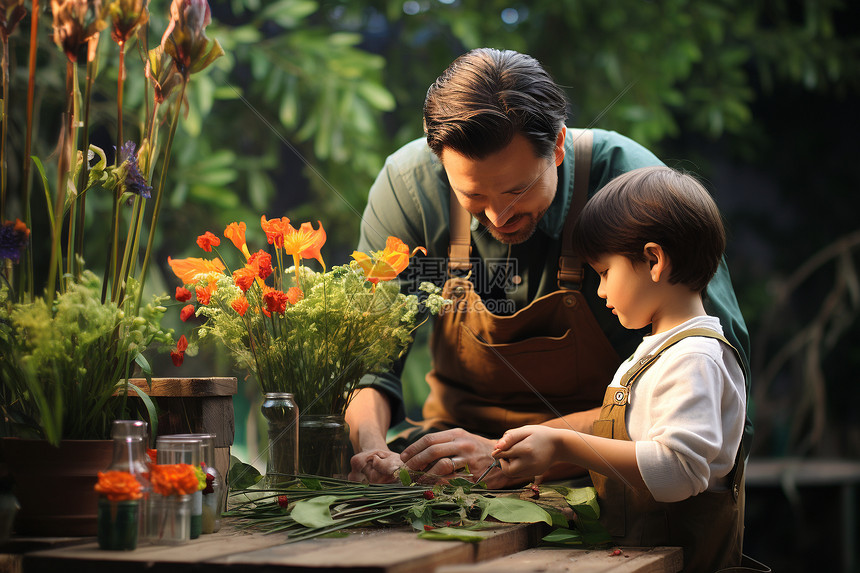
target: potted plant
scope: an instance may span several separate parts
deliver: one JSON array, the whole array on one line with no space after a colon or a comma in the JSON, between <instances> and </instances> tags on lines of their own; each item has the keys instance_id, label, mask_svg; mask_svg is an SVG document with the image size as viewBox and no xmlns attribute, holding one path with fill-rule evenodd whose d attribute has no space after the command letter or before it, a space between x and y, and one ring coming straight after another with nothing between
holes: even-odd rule
<instances>
[{"instance_id":1,"label":"potted plant","mask_svg":"<svg viewBox=\"0 0 860 573\"><path fill-rule=\"evenodd\" d=\"M344 474L349 433L342 416L362 375L384 370L404 352L421 317L439 312L446 302L435 285L423 282L420 295L402 293L394 278L408 266L411 253L401 240L391 236L384 251L369 254L354 252L352 262L326 270L321 250L326 238L321 222L316 229L308 221L295 228L287 217L270 220L263 214L260 224L271 248L251 253L246 241L246 223L232 222L223 232L238 252L230 259L222 259L218 249L222 239L209 231L198 237L197 244L215 258L168 259L172 269L183 284L177 288L177 297L188 302L195 291L197 306L189 303L181 312L184 320L193 315L206 318L199 330L200 338L213 338L227 349L238 365L255 375L265 395L291 393L300 411L298 470L302 473L331 476ZM294 455L273 455L273 448L292 448L295 422L274 429L270 424L269 456L283 460L284 467L268 469L281 474L295 474ZM322 270L313 270L301 261L315 258Z\"/></svg>"},{"instance_id":2,"label":"potted plant","mask_svg":"<svg viewBox=\"0 0 860 573\"><path fill-rule=\"evenodd\" d=\"M28 99L20 107L27 110L22 192L16 202L6 188L7 140L4 120L0 150L3 194L0 203L0 358L3 454L16 483L21 506L18 532L71 535L95 533L95 486L97 473L110 463L111 442L92 443L109 437L112 420L130 415L129 391L139 394L153 418L155 408L143 392L127 381L135 373L152 376L143 351L156 344L172 344L172 333L161 328L166 295L145 300L143 294L174 136L190 75L203 69L224 52L218 43L204 35L210 12L206 0L173 0L170 10L170 20L158 46L147 49L148 0L52 0L53 39L66 57L66 105L61 118L55 166L30 157L34 110L34 90L40 9L38 0L32 0ZM107 28L119 51L115 159L109 163L106 151L90 144L90 101L99 65L99 39ZM126 51L136 40L145 56L137 67L146 78L148 116L137 141L126 140L123 130L123 94L126 75ZM107 194L111 201L109 236L84 237L85 221L94 214L87 197ZM34 227L29 180L31 164L40 175L48 210L46 228ZM14 19L3 19L3 117L9 118L8 22L20 19L23 2L17 2ZM101 277L85 266L85 248L91 241L108 245L108 257ZM31 247L34 240L51 244L49 257L35 257ZM48 276L42 291L37 290L35 276ZM39 258L46 264L43 274L33 272ZM81 470L71 466L88 459L91 467ZM159 126L166 125L167 139L162 145ZM60 520L55 513L63 509L72 514ZM50 172L57 175L53 185L48 181ZM160 168L153 188L157 164Z\"/></svg>"}]
</instances>

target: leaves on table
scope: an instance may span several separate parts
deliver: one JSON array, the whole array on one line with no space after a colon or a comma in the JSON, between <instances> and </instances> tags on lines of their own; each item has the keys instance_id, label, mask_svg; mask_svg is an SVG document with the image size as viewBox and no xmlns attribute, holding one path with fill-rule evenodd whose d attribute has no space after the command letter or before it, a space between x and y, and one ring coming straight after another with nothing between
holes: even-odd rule
<instances>
[{"instance_id":1,"label":"leaves on table","mask_svg":"<svg viewBox=\"0 0 860 573\"><path fill-rule=\"evenodd\" d=\"M539 500L521 499L522 490L487 490L465 479L458 478L431 487L399 484L367 484L316 476L301 475L274 488L257 487L236 491L231 494L232 509L224 515L235 518L234 523L240 527L251 527L268 532L287 532L290 542L340 533L355 527L412 525L423 539L457 540L469 542L479 541L483 538L475 530L496 527L498 522L513 523L542 523L558 528L546 538L548 543L587 545L603 543L610 538L595 517L599 513L594 488L543 487ZM564 513L569 504L576 518L570 521ZM411 481L413 476L408 471L399 473L401 478Z\"/></svg>"}]
</instances>

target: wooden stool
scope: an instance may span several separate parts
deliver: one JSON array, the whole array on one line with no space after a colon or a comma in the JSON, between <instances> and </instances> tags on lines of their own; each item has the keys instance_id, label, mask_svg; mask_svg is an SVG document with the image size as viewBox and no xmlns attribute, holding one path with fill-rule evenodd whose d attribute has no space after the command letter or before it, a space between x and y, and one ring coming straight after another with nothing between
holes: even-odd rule
<instances>
[{"instance_id":1,"label":"wooden stool","mask_svg":"<svg viewBox=\"0 0 860 573\"><path fill-rule=\"evenodd\" d=\"M214 465L226 482L230 461L230 448L233 444L235 425L234 420L233 397L237 392L237 377L210 377L206 378L152 378L152 386L144 379L130 379L131 383L139 387L158 405L158 425L155 436L190 433L209 433L215 435L215 456Z\"/></svg>"}]
</instances>

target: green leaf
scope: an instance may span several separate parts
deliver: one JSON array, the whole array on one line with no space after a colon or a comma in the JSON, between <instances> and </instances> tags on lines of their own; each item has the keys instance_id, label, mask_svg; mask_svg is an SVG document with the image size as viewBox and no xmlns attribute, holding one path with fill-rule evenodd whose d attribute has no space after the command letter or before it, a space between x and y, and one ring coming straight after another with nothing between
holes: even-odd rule
<instances>
[{"instance_id":1,"label":"green leaf","mask_svg":"<svg viewBox=\"0 0 860 573\"><path fill-rule=\"evenodd\" d=\"M393 95L383 86L379 84L365 81L358 84L357 90L361 97L371 104L375 108L382 111L390 111L394 109L396 105Z\"/></svg>"},{"instance_id":2,"label":"green leaf","mask_svg":"<svg viewBox=\"0 0 860 573\"><path fill-rule=\"evenodd\" d=\"M402 485L407 486L411 485L411 478L408 470L406 466L402 466L399 471L399 478Z\"/></svg>"},{"instance_id":3,"label":"green leaf","mask_svg":"<svg viewBox=\"0 0 860 573\"><path fill-rule=\"evenodd\" d=\"M584 544L582 535L579 531L565 528L557 528L552 531L541 539L541 541L548 543L564 545L580 545Z\"/></svg>"},{"instance_id":4,"label":"green leaf","mask_svg":"<svg viewBox=\"0 0 860 573\"><path fill-rule=\"evenodd\" d=\"M315 12L318 8L317 3L309 0L282 0L268 5L260 14L261 21L273 21L286 28L291 28L295 27L307 16Z\"/></svg>"},{"instance_id":5,"label":"green leaf","mask_svg":"<svg viewBox=\"0 0 860 573\"><path fill-rule=\"evenodd\" d=\"M298 501L293 508L290 515L295 521L307 527L313 528L330 526L335 523L331 516L330 510L330 506L338 497L331 495L326 495L309 499Z\"/></svg>"},{"instance_id":6,"label":"green leaf","mask_svg":"<svg viewBox=\"0 0 860 573\"><path fill-rule=\"evenodd\" d=\"M244 463L234 456L231 456L231 464L228 473L227 479L230 489L235 490L248 489L260 481L263 477L255 467Z\"/></svg>"},{"instance_id":7,"label":"green leaf","mask_svg":"<svg viewBox=\"0 0 860 573\"><path fill-rule=\"evenodd\" d=\"M455 540L473 543L479 542L486 539L486 535L479 532L447 527L442 527L419 533L418 537L422 539L435 540Z\"/></svg>"},{"instance_id":8,"label":"green leaf","mask_svg":"<svg viewBox=\"0 0 860 573\"><path fill-rule=\"evenodd\" d=\"M543 508L532 502L510 497L489 498L487 501L486 513L500 521L508 523L529 523L544 522L550 525L553 523L552 517Z\"/></svg>"},{"instance_id":9,"label":"green leaf","mask_svg":"<svg viewBox=\"0 0 860 573\"><path fill-rule=\"evenodd\" d=\"M150 436L157 436L158 424L158 417L156 407L152 400L144 390L133 384L128 383L127 388L135 392L143 403L148 413L150 428ZM142 354L138 353L135 360L141 367L147 381L151 388L151 368ZM124 384L119 383L118 388Z\"/></svg>"},{"instance_id":10,"label":"green leaf","mask_svg":"<svg viewBox=\"0 0 860 573\"><path fill-rule=\"evenodd\" d=\"M561 492L572 509L581 517L595 520L600 518L600 511L597 499L596 490L592 487L570 489L566 488L567 492Z\"/></svg>"},{"instance_id":11,"label":"green leaf","mask_svg":"<svg viewBox=\"0 0 860 573\"><path fill-rule=\"evenodd\" d=\"M322 491L323 487L319 479L315 478L307 477L301 477L300 480L301 482L307 489L315 491Z\"/></svg>"}]
</instances>

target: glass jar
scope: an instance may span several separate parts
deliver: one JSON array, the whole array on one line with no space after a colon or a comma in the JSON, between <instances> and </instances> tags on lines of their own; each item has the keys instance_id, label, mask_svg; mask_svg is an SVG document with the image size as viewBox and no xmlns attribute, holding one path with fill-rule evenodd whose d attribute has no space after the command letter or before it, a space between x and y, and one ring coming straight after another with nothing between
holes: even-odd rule
<instances>
[{"instance_id":1,"label":"glass jar","mask_svg":"<svg viewBox=\"0 0 860 573\"><path fill-rule=\"evenodd\" d=\"M97 538L100 549L107 550L133 550L137 547L139 534L139 525L140 509L143 505L140 500L112 501L104 496L100 496L98 502L97 525Z\"/></svg>"},{"instance_id":2,"label":"glass jar","mask_svg":"<svg viewBox=\"0 0 860 573\"><path fill-rule=\"evenodd\" d=\"M149 530L151 543L162 545L177 545L185 543L191 538L191 525L192 495L171 495L165 496L154 492L150 499L150 511Z\"/></svg>"},{"instance_id":3,"label":"glass jar","mask_svg":"<svg viewBox=\"0 0 860 573\"><path fill-rule=\"evenodd\" d=\"M268 423L268 435L266 479L266 483L270 488L288 480L299 471L299 453L298 449L299 437L299 410L291 393L266 393L261 410Z\"/></svg>"},{"instance_id":4,"label":"glass jar","mask_svg":"<svg viewBox=\"0 0 860 573\"><path fill-rule=\"evenodd\" d=\"M201 461L201 439L178 435L167 435L157 437L156 455L158 464L187 464L200 469ZM195 539L199 537L202 531L203 496L202 491L198 490L190 495L191 502L190 517L190 539Z\"/></svg>"},{"instance_id":5,"label":"glass jar","mask_svg":"<svg viewBox=\"0 0 860 573\"><path fill-rule=\"evenodd\" d=\"M199 433L197 434L178 434L171 437L199 439L201 443L201 462L203 470L206 475L207 485L201 492L202 496L202 516L201 533L207 534L219 531L221 526L221 515L224 509L225 502L226 484L221 474L215 466L215 434Z\"/></svg>"},{"instance_id":6,"label":"glass jar","mask_svg":"<svg viewBox=\"0 0 860 573\"><path fill-rule=\"evenodd\" d=\"M345 420L343 415L319 415L303 414L299 424L300 446L299 451L300 469L301 473L328 477L332 477L345 479L349 472L349 459L351 451L351 446L349 440L349 427Z\"/></svg>"},{"instance_id":7,"label":"glass jar","mask_svg":"<svg viewBox=\"0 0 860 573\"><path fill-rule=\"evenodd\" d=\"M147 512L148 502L153 488L149 480L150 470L150 460L146 452L148 437L148 423L137 420L115 420L112 425L111 432L113 443L113 459L106 471L123 471L132 474L141 486L142 497L137 504L138 508L136 513L138 517L137 537L142 541L148 538L147 527L148 523Z\"/></svg>"}]
</instances>

